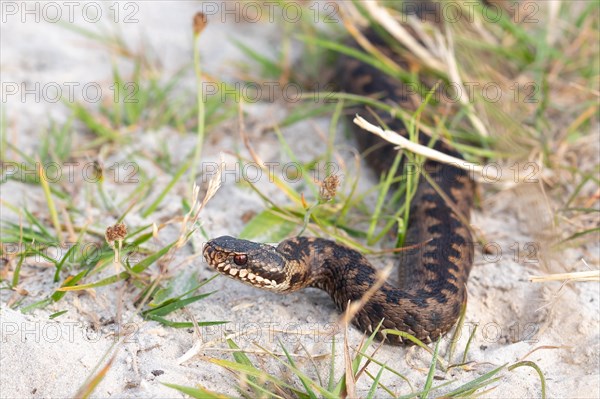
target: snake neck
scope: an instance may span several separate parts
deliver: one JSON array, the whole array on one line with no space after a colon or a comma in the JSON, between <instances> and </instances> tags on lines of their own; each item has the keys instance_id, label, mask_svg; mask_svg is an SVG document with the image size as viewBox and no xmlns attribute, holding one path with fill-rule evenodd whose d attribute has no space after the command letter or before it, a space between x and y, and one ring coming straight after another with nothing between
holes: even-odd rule
<instances>
[{"instance_id":1,"label":"snake neck","mask_svg":"<svg viewBox=\"0 0 600 399\"><path fill-rule=\"evenodd\" d=\"M288 260L287 268L291 275L289 280L290 286L289 292L309 287L318 288L327 292L333 300L340 311L344 311L349 302L360 300L377 279L376 271L362 254L356 251L330 240L311 237L298 237L281 242L276 250ZM387 282L383 288L393 289Z\"/></svg>"},{"instance_id":2,"label":"snake neck","mask_svg":"<svg viewBox=\"0 0 600 399\"><path fill-rule=\"evenodd\" d=\"M290 292L309 287L319 288L326 291L336 300L336 293L344 291L344 276L352 269L365 263L365 258L358 252L326 239L311 237L298 237L281 242L277 248L278 252L287 259L287 269L290 276L288 280Z\"/></svg>"}]
</instances>

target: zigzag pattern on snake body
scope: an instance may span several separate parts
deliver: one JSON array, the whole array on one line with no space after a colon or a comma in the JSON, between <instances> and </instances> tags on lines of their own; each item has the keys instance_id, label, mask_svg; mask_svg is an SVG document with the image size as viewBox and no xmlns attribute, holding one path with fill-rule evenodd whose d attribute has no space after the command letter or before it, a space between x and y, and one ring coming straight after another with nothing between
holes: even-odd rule
<instances>
[{"instance_id":1,"label":"zigzag pattern on snake body","mask_svg":"<svg viewBox=\"0 0 600 399\"><path fill-rule=\"evenodd\" d=\"M411 203L409 224L405 245L418 244L416 249L401 253L404 261L397 266L400 277L397 285L384 283L354 317L353 323L364 332L370 333L383 321L381 329L394 329L407 332L426 342L434 341L450 329L457 320L467 296L466 284L473 261L473 251L471 235L467 224L472 203L473 183L465 170L428 160L422 166L453 206L449 205L440 193L422 176ZM276 247L225 236L208 241L203 250L204 257L210 266L225 275L263 289L285 293L308 287L317 287L329 293L340 311L344 311L350 301L359 301L377 280L377 270L358 252L329 240L320 238L298 237L283 241ZM377 95L379 99L402 106L408 103L400 84L374 68L357 60L344 57L341 61L342 74L341 85L345 91L366 96ZM362 147L379 146L367 159L378 172L388 170L397 152L390 144L381 145L380 139L362 130L358 134ZM405 127L399 121L381 113L380 116L392 130L402 133ZM458 158L460 154L438 139L433 148ZM387 335L387 341L393 344L408 343L396 335ZM419 132L420 143L428 144L432 138ZM375 45L381 45L374 36L368 35ZM360 114L368 116L364 110Z\"/></svg>"}]
</instances>

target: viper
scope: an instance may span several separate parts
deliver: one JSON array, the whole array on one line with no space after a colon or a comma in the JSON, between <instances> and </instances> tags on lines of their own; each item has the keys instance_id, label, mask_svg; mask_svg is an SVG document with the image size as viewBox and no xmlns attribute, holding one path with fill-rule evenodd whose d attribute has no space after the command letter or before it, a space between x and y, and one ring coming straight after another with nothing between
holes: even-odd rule
<instances>
[{"instance_id":1,"label":"viper","mask_svg":"<svg viewBox=\"0 0 600 399\"><path fill-rule=\"evenodd\" d=\"M203 254L209 266L229 277L262 289L280 293L289 293L308 287L320 288L328 293L340 311L345 311L349 303L363 299L363 303L352 319L353 324L366 333L371 333L381 324L377 337L393 344L410 343L399 335L381 333L386 329L404 331L425 342L435 341L455 325L467 298L467 281L473 262L473 245L469 227L470 209L472 205L474 184L466 171L455 166L426 159L420 166L422 171L416 190L410 202L409 221L404 243L410 249L399 252L398 279L396 283L378 281L377 269L359 252L328 239L311 237L293 237L275 246L224 236L207 241L203 249ZM401 82L384 74L373 66L347 56L342 56L339 63L338 83L343 91L364 96L371 96L400 107L413 108ZM361 147L371 149L366 159L378 174L388 171L397 153L395 147L371 134L358 130L357 135ZM434 139L422 132L418 132L419 142L461 160L461 155L446 142ZM384 123L390 129L406 135L406 128L400 120L382 112L376 112L379 124ZM390 56L395 57L380 39L371 32L366 35L371 43ZM368 112L363 109L361 113L368 116Z\"/></svg>"}]
</instances>

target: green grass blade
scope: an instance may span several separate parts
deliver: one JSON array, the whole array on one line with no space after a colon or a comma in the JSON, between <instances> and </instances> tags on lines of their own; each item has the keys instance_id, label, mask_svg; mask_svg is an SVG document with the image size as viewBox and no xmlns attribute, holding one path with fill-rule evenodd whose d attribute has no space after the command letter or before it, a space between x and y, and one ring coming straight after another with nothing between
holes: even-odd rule
<instances>
[{"instance_id":1,"label":"green grass blade","mask_svg":"<svg viewBox=\"0 0 600 399\"><path fill-rule=\"evenodd\" d=\"M283 72L280 66L275 62L269 59L259 52L255 51L250 47L235 39L231 39L231 42L241 50L247 56L262 66L263 70L263 75L267 75L269 78L278 78Z\"/></svg>"},{"instance_id":2,"label":"green grass blade","mask_svg":"<svg viewBox=\"0 0 600 399\"><path fill-rule=\"evenodd\" d=\"M270 209L266 209L254 217L248 222L240 233L238 238L252 240L262 242L275 242L280 241L288 236L297 225L285 219Z\"/></svg>"},{"instance_id":3,"label":"green grass blade","mask_svg":"<svg viewBox=\"0 0 600 399\"><path fill-rule=\"evenodd\" d=\"M142 212L142 216L145 218L152 214L160 204L168 193L182 176L189 168L191 164L191 161L187 161L182 164L175 174L172 179L163 190L150 206Z\"/></svg>"},{"instance_id":4,"label":"green grass blade","mask_svg":"<svg viewBox=\"0 0 600 399\"><path fill-rule=\"evenodd\" d=\"M174 311L182 308L190 304L205 298L215 293L217 291L213 291L208 293L195 296L185 299L181 299L169 304L146 312L145 315L161 316L165 316Z\"/></svg>"},{"instance_id":5,"label":"green grass blade","mask_svg":"<svg viewBox=\"0 0 600 399\"><path fill-rule=\"evenodd\" d=\"M537 373L539 376L541 384L541 398L544 399L546 398L546 385L545 378L541 370L537 364L531 361L521 361L519 362L514 364L508 367L508 370L511 371L519 367L530 367L534 369Z\"/></svg>"},{"instance_id":6,"label":"green grass blade","mask_svg":"<svg viewBox=\"0 0 600 399\"><path fill-rule=\"evenodd\" d=\"M263 371L252 366L238 363L239 362L225 360L223 359L210 358L206 360L210 361L209 362L232 371L239 375L240 374L254 376L277 385L282 388L288 389L294 391L298 391L295 387L288 383Z\"/></svg>"},{"instance_id":7,"label":"green grass blade","mask_svg":"<svg viewBox=\"0 0 600 399\"><path fill-rule=\"evenodd\" d=\"M440 340L438 339L436 343L429 370L424 387L422 397L423 399L427 399L429 395L433 381L433 378L435 374L436 367L437 361L436 363Z\"/></svg>"},{"instance_id":8,"label":"green grass blade","mask_svg":"<svg viewBox=\"0 0 600 399\"><path fill-rule=\"evenodd\" d=\"M475 325L469 337L463 354L462 361L463 365L466 362L467 354L473 339L477 330L478 325Z\"/></svg>"},{"instance_id":9,"label":"green grass blade","mask_svg":"<svg viewBox=\"0 0 600 399\"><path fill-rule=\"evenodd\" d=\"M74 252L79 248L79 243L81 239L81 236L77 243L71 246L65 254L61 259L56 265L56 269L54 277L54 282L58 282L58 281L60 277L60 273L67 259L69 259Z\"/></svg>"},{"instance_id":10,"label":"green grass blade","mask_svg":"<svg viewBox=\"0 0 600 399\"><path fill-rule=\"evenodd\" d=\"M372 245L374 242L375 229L380 219L382 210L388 196L388 193L390 189L397 170L403 155L399 152L395 157L392 164L381 185L376 204L374 208L367 234L368 239L367 240L368 245Z\"/></svg>"},{"instance_id":11,"label":"green grass blade","mask_svg":"<svg viewBox=\"0 0 600 399\"><path fill-rule=\"evenodd\" d=\"M179 391L193 398L202 399L236 399L233 397L214 392L203 388L194 388L175 384L165 383L160 383L165 386Z\"/></svg>"},{"instance_id":12,"label":"green grass blade","mask_svg":"<svg viewBox=\"0 0 600 399\"><path fill-rule=\"evenodd\" d=\"M19 281L20 271L25 258L25 252L24 252L20 254L18 263L15 267L11 284L12 287L17 287Z\"/></svg>"},{"instance_id":13,"label":"green grass blade","mask_svg":"<svg viewBox=\"0 0 600 399\"><path fill-rule=\"evenodd\" d=\"M74 276L70 276L65 279L61 286L62 287L69 287L73 286L78 282L87 274L87 270L84 270ZM56 290L51 296L52 301L56 302L63 298L66 294L68 292L64 291L60 291Z\"/></svg>"},{"instance_id":14,"label":"green grass blade","mask_svg":"<svg viewBox=\"0 0 600 399\"><path fill-rule=\"evenodd\" d=\"M122 280L126 279L130 277L130 273L124 271L116 275L111 276L93 283L85 284L74 286L64 286L57 289L58 292L75 291L87 289L100 287L109 285Z\"/></svg>"},{"instance_id":15,"label":"green grass blade","mask_svg":"<svg viewBox=\"0 0 600 399\"><path fill-rule=\"evenodd\" d=\"M365 341L362 346L360 350L352 361L351 369L354 374L356 374L362 361L363 357L365 357L364 353L373 342L383 322L382 319L376 328L375 328L373 332ZM337 384L335 388L332 392L338 396L346 390L346 372L341 377Z\"/></svg>"},{"instance_id":16,"label":"green grass blade","mask_svg":"<svg viewBox=\"0 0 600 399\"><path fill-rule=\"evenodd\" d=\"M559 244L563 244L569 241L571 241L591 233L600 232L600 227L594 227L596 228L592 228L581 231L573 234L563 240L559 242Z\"/></svg>"},{"instance_id":17,"label":"green grass blade","mask_svg":"<svg viewBox=\"0 0 600 399\"><path fill-rule=\"evenodd\" d=\"M47 238L49 240L54 238L54 237L44 226L39 220L39 219L34 216L25 208L21 209L25 215L27 220L34 224L39 229L41 234ZM58 242L55 243L58 244Z\"/></svg>"},{"instance_id":18,"label":"green grass blade","mask_svg":"<svg viewBox=\"0 0 600 399\"><path fill-rule=\"evenodd\" d=\"M474 391L495 381L496 380L491 378L507 366L504 364L467 383L453 390L446 395L450 397L457 396L467 394Z\"/></svg>"},{"instance_id":19,"label":"green grass blade","mask_svg":"<svg viewBox=\"0 0 600 399\"><path fill-rule=\"evenodd\" d=\"M464 323L466 312L467 304L463 303L461 306L461 310L459 315L459 319L455 326L454 331L450 340L450 344L447 353L447 360L449 364L452 363L452 359L454 355L457 343L463 330Z\"/></svg>"},{"instance_id":20,"label":"green grass blade","mask_svg":"<svg viewBox=\"0 0 600 399\"><path fill-rule=\"evenodd\" d=\"M43 189L44 194L50 215L56 234L58 243L62 243L62 229L58 217L58 213L56 209L50 188L48 179L47 178L43 167L40 164L38 167L38 173L40 177L40 183Z\"/></svg>"},{"instance_id":21,"label":"green grass blade","mask_svg":"<svg viewBox=\"0 0 600 399\"><path fill-rule=\"evenodd\" d=\"M145 319L156 321L166 326L174 328L194 328L195 326L202 327L220 325L228 323L230 321L217 321L195 322L197 323L191 322L178 322L172 321L156 315L148 315Z\"/></svg>"},{"instance_id":22,"label":"green grass blade","mask_svg":"<svg viewBox=\"0 0 600 399\"><path fill-rule=\"evenodd\" d=\"M70 104L70 108L71 108L75 117L85 124L88 129L99 137L103 138L109 141L122 142L123 138L118 131L114 130L113 128L99 122L95 116L83 106L77 103L72 103L74 104Z\"/></svg>"},{"instance_id":23,"label":"green grass blade","mask_svg":"<svg viewBox=\"0 0 600 399\"><path fill-rule=\"evenodd\" d=\"M315 393L311 388L311 386L318 386L318 384L305 376L303 373L298 372L296 374L298 378L299 378L307 393L311 399L317 399L317 395ZM280 343L280 345L285 354L287 359L291 366L293 371L295 370L299 370L296 365L292 358L285 347L285 346Z\"/></svg>"},{"instance_id":24,"label":"green grass blade","mask_svg":"<svg viewBox=\"0 0 600 399\"><path fill-rule=\"evenodd\" d=\"M385 366L381 366L379 371L372 383L372 385L367 395L367 399L374 399L375 397L377 387L380 379L383 374L383 371L387 369L386 368Z\"/></svg>"},{"instance_id":25,"label":"green grass blade","mask_svg":"<svg viewBox=\"0 0 600 399\"><path fill-rule=\"evenodd\" d=\"M406 78L406 74L402 74L402 71L396 70L374 57L352 47L347 46L338 42L320 39L314 37L303 35L295 35L298 39L306 43L319 46L326 49L335 51L339 53L347 55L357 59L364 63L372 66L393 77L399 78L404 75Z\"/></svg>"},{"instance_id":26,"label":"green grass blade","mask_svg":"<svg viewBox=\"0 0 600 399\"><path fill-rule=\"evenodd\" d=\"M33 303L20 309L21 313L27 313L33 310L44 307L53 302L50 298L47 298Z\"/></svg>"},{"instance_id":27,"label":"green grass blade","mask_svg":"<svg viewBox=\"0 0 600 399\"><path fill-rule=\"evenodd\" d=\"M50 315L49 318L51 320L56 318L68 312L68 310L64 310L62 311L56 312Z\"/></svg>"},{"instance_id":28,"label":"green grass blade","mask_svg":"<svg viewBox=\"0 0 600 399\"><path fill-rule=\"evenodd\" d=\"M327 389L332 392L335 386L335 348L336 350L335 341L335 336L332 336L332 343L331 356L329 372L329 377L327 387Z\"/></svg>"},{"instance_id":29,"label":"green grass blade","mask_svg":"<svg viewBox=\"0 0 600 399\"><path fill-rule=\"evenodd\" d=\"M153 263L161 257L165 255L179 240L176 240L166 246L152 255L148 256L133 267L132 270L135 273L140 273L149 267Z\"/></svg>"}]
</instances>

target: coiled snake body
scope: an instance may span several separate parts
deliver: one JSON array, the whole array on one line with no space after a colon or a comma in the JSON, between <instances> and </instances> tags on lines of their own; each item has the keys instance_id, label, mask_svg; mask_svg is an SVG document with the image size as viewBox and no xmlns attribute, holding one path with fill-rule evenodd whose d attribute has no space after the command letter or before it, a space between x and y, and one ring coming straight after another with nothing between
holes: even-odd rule
<instances>
[{"instance_id":1,"label":"coiled snake body","mask_svg":"<svg viewBox=\"0 0 600 399\"><path fill-rule=\"evenodd\" d=\"M467 224L472 203L473 183L465 170L427 159L422 166L442 194L422 175L411 203L409 225L404 245L415 245L416 249L403 252L398 268L399 284L384 283L353 318L353 323L364 332L370 333L383 321L381 329L394 329L407 332L426 342L437 339L455 324L467 297L466 284L473 260L473 252L471 235ZM344 311L350 301L359 301L378 279L376 269L358 252L329 240L320 238L298 237L283 241L277 247L224 236L208 241L203 250L204 257L210 266L225 275L260 288L282 293L291 292L307 287L317 287L329 293L340 311ZM343 91L364 95L377 95L383 101L402 106L408 103L404 88L395 80L385 76L375 68L344 56L341 61L341 83ZM364 148L378 146L366 159L379 173L389 168L397 152L392 145L382 143L380 139L363 131L358 131L359 142ZM380 112L379 117L393 130L402 133L404 126L400 121ZM433 148L458 158L460 154L438 139ZM393 344L406 343L400 336L388 334L387 341ZM418 141L427 145L432 139L420 132ZM384 45L369 35L370 40L377 45Z\"/></svg>"}]
</instances>

